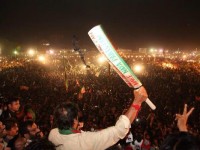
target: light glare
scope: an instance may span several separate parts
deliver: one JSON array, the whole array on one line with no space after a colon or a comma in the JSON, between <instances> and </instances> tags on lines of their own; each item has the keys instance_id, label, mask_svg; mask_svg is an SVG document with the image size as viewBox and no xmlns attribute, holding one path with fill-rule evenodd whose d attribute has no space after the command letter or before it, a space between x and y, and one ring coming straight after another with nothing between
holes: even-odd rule
<instances>
[{"instance_id":1,"label":"light glare","mask_svg":"<svg viewBox=\"0 0 200 150\"><path fill-rule=\"evenodd\" d=\"M31 49L28 51L28 55L32 57L33 55L34 57L35 51L32 49Z\"/></svg>"},{"instance_id":2,"label":"light glare","mask_svg":"<svg viewBox=\"0 0 200 150\"><path fill-rule=\"evenodd\" d=\"M143 66L141 65L135 65L134 67L134 71L138 73L139 73L143 70Z\"/></svg>"},{"instance_id":3,"label":"light glare","mask_svg":"<svg viewBox=\"0 0 200 150\"><path fill-rule=\"evenodd\" d=\"M98 59L99 63L104 63L106 60L105 56L100 56Z\"/></svg>"}]
</instances>

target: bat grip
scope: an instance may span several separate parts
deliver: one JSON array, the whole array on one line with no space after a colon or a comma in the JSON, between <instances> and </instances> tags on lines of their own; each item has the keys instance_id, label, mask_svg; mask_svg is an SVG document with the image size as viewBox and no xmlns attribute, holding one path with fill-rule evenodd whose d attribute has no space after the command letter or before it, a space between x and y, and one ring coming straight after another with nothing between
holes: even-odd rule
<instances>
[{"instance_id":1,"label":"bat grip","mask_svg":"<svg viewBox=\"0 0 200 150\"><path fill-rule=\"evenodd\" d=\"M151 102L149 98L148 97L145 101L153 111L154 110L156 109L156 106Z\"/></svg>"},{"instance_id":2,"label":"bat grip","mask_svg":"<svg viewBox=\"0 0 200 150\"><path fill-rule=\"evenodd\" d=\"M155 111L156 107L151 101L148 97L145 101L153 111L154 109ZM133 89L137 90L141 87L143 86L141 85L138 87Z\"/></svg>"}]
</instances>

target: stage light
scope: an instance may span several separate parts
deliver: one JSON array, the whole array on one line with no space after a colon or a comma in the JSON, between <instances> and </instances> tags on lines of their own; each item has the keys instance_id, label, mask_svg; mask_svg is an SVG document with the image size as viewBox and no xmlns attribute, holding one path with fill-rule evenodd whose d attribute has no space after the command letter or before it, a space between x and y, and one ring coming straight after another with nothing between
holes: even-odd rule
<instances>
[{"instance_id":1,"label":"stage light","mask_svg":"<svg viewBox=\"0 0 200 150\"><path fill-rule=\"evenodd\" d=\"M143 65L138 64L134 66L134 71L137 73L141 73L143 71L144 67Z\"/></svg>"},{"instance_id":2,"label":"stage light","mask_svg":"<svg viewBox=\"0 0 200 150\"><path fill-rule=\"evenodd\" d=\"M29 49L28 51L28 55L32 57L33 56L35 55L35 51L33 49Z\"/></svg>"},{"instance_id":3,"label":"stage light","mask_svg":"<svg viewBox=\"0 0 200 150\"><path fill-rule=\"evenodd\" d=\"M13 53L16 55L18 55L18 51L15 50Z\"/></svg>"},{"instance_id":4,"label":"stage light","mask_svg":"<svg viewBox=\"0 0 200 150\"><path fill-rule=\"evenodd\" d=\"M105 56L101 55L98 59L98 62L101 64L105 62L106 60Z\"/></svg>"},{"instance_id":5,"label":"stage light","mask_svg":"<svg viewBox=\"0 0 200 150\"><path fill-rule=\"evenodd\" d=\"M46 63L46 59L43 55L39 55L41 56L38 56L38 61L39 61L45 64Z\"/></svg>"}]
</instances>

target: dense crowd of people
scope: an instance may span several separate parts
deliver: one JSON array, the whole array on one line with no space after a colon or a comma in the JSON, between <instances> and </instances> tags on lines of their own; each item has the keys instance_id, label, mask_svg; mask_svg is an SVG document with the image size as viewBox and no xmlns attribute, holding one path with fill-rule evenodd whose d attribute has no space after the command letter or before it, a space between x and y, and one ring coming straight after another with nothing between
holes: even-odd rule
<instances>
[{"instance_id":1,"label":"dense crowd of people","mask_svg":"<svg viewBox=\"0 0 200 150\"><path fill-rule=\"evenodd\" d=\"M17 149L23 149L35 140L39 138L43 138L47 139L51 130L56 127L54 115L54 110L58 104L69 101L77 104L79 111L78 116L81 123L80 130L96 132L115 124L121 113L126 111L126 110L132 102L133 96L132 89L128 87L118 75L111 69L108 74L108 67L101 70L96 66L91 66L85 70L85 73L81 72L79 64L71 63L68 67L62 64L49 67L38 63L34 61L27 61L22 59L16 60L8 60L7 58L5 63L1 62L0 81L0 116L1 120L0 125L0 149L6 148ZM163 60L143 60L145 65L145 71L137 75L146 89L149 97L158 108L153 111L144 103L135 120L131 125L131 128L127 136L109 149L115 149L158 150L166 137L170 134L178 132L177 124L175 118L175 113L182 113L183 106L187 103L189 108L194 107L195 109L188 120L188 132L199 138L200 122L200 112L199 108L200 104L200 67L198 63L176 62L176 68L165 68L161 65Z\"/></svg>"}]
</instances>

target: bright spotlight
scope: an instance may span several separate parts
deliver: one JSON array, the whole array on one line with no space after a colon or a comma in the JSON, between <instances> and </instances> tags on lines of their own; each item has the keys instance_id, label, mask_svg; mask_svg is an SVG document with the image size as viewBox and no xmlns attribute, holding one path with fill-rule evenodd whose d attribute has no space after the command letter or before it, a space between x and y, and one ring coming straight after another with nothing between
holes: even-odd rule
<instances>
[{"instance_id":1,"label":"bright spotlight","mask_svg":"<svg viewBox=\"0 0 200 150\"><path fill-rule=\"evenodd\" d=\"M35 51L33 49L29 49L31 50L28 50L28 55L32 57L33 55L34 57Z\"/></svg>"},{"instance_id":2,"label":"bright spotlight","mask_svg":"<svg viewBox=\"0 0 200 150\"><path fill-rule=\"evenodd\" d=\"M82 69L85 70L86 68L86 66L84 65L82 65Z\"/></svg>"},{"instance_id":3,"label":"bright spotlight","mask_svg":"<svg viewBox=\"0 0 200 150\"><path fill-rule=\"evenodd\" d=\"M183 55L182 58L185 59L188 57L185 55Z\"/></svg>"},{"instance_id":4,"label":"bright spotlight","mask_svg":"<svg viewBox=\"0 0 200 150\"><path fill-rule=\"evenodd\" d=\"M50 49L52 50L49 50L49 52L52 56L54 54L54 50Z\"/></svg>"},{"instance_id":5,"label":"bright spotlight","mask_svg":"<svg viewBox=\"0 0 200 150\"><path fill-rule=\"evenodd\" d=\"M38 56L38 60L43 63L45 63L46 59L43 55L39 55L41 56Z\"/></svg>"},{"instance_id":6,"label":"bright spotlight","mask_svg":"<svg viewBox=\"0 0 200 150\"><path fill-rule=\"evenodd\" d=\"M134 71L138 73L139 73L143 70L143 66L141 65L135 65L134 67Z\"/></svg>"},{"instance_id":7,"label":"bright spotlight","mask_svg":"<svg viewBox=\"0 0 200 150\"><path fill-rule=\"evenodd\" d=\"M106 60L105 56L103 56L101 55L98 59L99 63L104 63Z\"/></svg>"},{"instance_id":8,"label":"bright spotlight","mask_svg":"<svg viewBox=\"0 0 200 150\"><path fill-rule=\"evenodd\" d=\"M18 51L15 50L13 53L16 55L18 55Z\"/></svg>"},{"instance_id":9,"label":"bright spotlight","mask_svg":"<svg viewBox=\"0 0 200 150\"><path fill-rule=\"evenodd\" d=\"M150 52L154 52L154 49L152 48L151 47Z\"/></svg>"}]
</instances>

